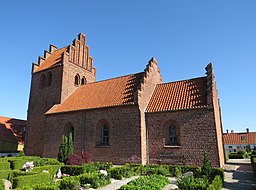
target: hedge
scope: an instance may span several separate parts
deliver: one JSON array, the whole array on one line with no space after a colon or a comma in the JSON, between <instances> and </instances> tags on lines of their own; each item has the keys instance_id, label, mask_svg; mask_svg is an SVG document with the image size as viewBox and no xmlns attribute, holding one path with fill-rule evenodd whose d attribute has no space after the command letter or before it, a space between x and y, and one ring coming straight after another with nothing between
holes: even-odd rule
<instances>
[{"instance_id":1,"label":"hedge","mask_svg":"<svg viewBox=\"0 0 256 190\"><path fill-rule=\"evenodd\" d=\"M0 179L6 179L12 182L13 176L14 171L12 170L4 170L0 171Z\"/></svg>"},{"instance_id":2,"label":"hedge","mask_svg":"<svg viewBox=\"0 0 256 190\"><path fill-rule=\"evenodd\" d=\"M216 175L214 179L207 189L208 190L221 190L223 185L223 182L221 177L217 175L217 177Z\"/></svg>"},{"instance_id":3,"label":"hedge","mask_svg":"<svg viewBox=\"0 0 256 190\"><path fill-rule=\"evenodd\" d=\"M80 183L83 184L90 184L91 186L91 187L95 188L102 187L106 185L110 184L110 177L108 176L103 175L105 174L100 174L97 172L93 172L95 173L88 173L82 174L79 176L80 180Z\"/></svg>"},{"instance_id":4,"label":"hedge","mask_svg":"<svg viewBox=\"0 0 256 190\"><path fill-rule=\"evenodd\" d=\"M115 179L120 180L123 178L125 178L130 177L134 175L133 169L127 165L123 165L125 166L120 166L111 168L107 171L109 172L111 177Z\"/></svg>"},{"instance_id":5,"label":"hedge","mask_svg":"<svg viewBox=\"0 0 256 190\"><path fill-rule=\"evenodd\" d=\"M245 158L245 155L243 154L230 153L229 155L229 159L241 159Z\"/></svg>"},{"instance_id":6,"label":"hedge","mask_svg":"<svg viewBox=\"0 0 256 190\"><path fill-rule=\"evenodd\" d=\"M196 190L198 189L203 190L207 190L208 184L208 180L205 178L195 178L192 176L186 176L188 177L183 177L177 180L177 187L178 185L179 189L186 190Z\"/></svg>"},{"instance_id":7,"label":"hedge","mask_svg":"<svg viewBox=\"0 0 256 190\"><path fill-rule=\"evenodd\" d=\"M10 167L10 163L6 161L2 161L4 162L0 162L0 171L3 170L10 170L11 168Z\"/></svg>"},{"instance_id":8,"label":"hedge","mask_svg":"<svg viewBox=\"0 0 256 190\"><path fill-rule=\"evenodd\" d=\"M57 185L53 185L41 184L37 184L39 185L34 185L33 188L33 190L59 190L59 187Z\"/></svg>"},{"instance_id":9,"label":"hedge","mask_svg":"<svg viewBox=\"0 0 256 190\"><path fill-rule=\"evenodd\" d=\"M35 172L40 173L44 171L42 170L47 170L52 176L56 174L61 167L61 165L47 165L49 166L44 166L34 167L32 171Z\"/></svg>"},{"instance_id":10,"label":"hedge","mask_svg":"<svg viewBox=\"0 0 256 190\"><path fill-rule=\"evenodd\" d=\"M26 186L32 186L38 184L47 184L51 183L52 179L51 175L48 173L39 173L41 174L30 175L15 177L13 179L13 188L21 187Z\"/></svg>"},{"instance_id":11,"label":"hedge","mask_svg":"<svg viewBox=\"0 0 256 190\"><path fill-rule=\"evenodd\" d=\"M134 180L125 185L121 186L120 190L156 190L164 188L168 183L169 185L169 181L166 177L154 174L152 175L142 176Z\"/></svg>"},{"instance_id":12,"label":"hedge","mask_svg":"<svg viewBox=\"0 0 256 190\"><path fill-rule=\"evenodd\" d=\"M4 181L3 179L0 179L0 190L5 190Z\"/></svg>"},{"instance_id":13,"label":"hedge","mask_svg":"<svg viewBox=\"0 0 256 190\"><path fill-rule=\"evenodd\" d=\"M68 174L72 176L79 175L85 172L84 169L84 167L82 166L64 165L65 166L61 166L61 172L67 174Z\"/></svg>"},{"instance_id":14,"label":"hedge","mask_svg":"<svg viewBox=\"0 0 256 190\"><path fill-rule=\"evenodd\" d=\"M256 175L256 157L252 157L254 158L251 158L251 162L253 169L254 175Z\"/></svg>"},{"instance_id":15,"label":"hedge","mask_svg":"<svg viewBox=\"0 0 256 190\"><path fill-rule=\"evenodd\" d=\"M74 177L70 177L64 178L64 179L60 181L59 189L62 190L77 190L79 188L80 184L79 178L76 176L72 176Z\"/></svg>"}]
</instances>

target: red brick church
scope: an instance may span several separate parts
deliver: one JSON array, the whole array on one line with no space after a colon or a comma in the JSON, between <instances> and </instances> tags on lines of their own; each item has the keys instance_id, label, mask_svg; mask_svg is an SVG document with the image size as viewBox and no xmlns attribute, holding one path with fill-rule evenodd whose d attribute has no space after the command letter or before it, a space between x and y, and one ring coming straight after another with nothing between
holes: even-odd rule
<instances>
[{"instance_id":1,"label":"red brick church","mask_svg":"<svg viewBox=\"0 0 256 190\"><path fill-rule=\"evenodd\" d=\"M96 69L93 65L93 60L90 55L89 48L86 44L86 35L79 34L72 44L60 49L50 44L49 51L45 51L43 57L39 57L38 63L33 63L32 70L32 77L28 111L28 124L26 134L25 151L27 155L35 155L47 157L57 157L61 141L62 135L73 133L75 153L87 152L91 154L94 161L110 161L116 164L126 163L132 160L143 164L152 163L165 163L191 165L202 165L203 155L205 151L209 152L211 164L220 168L224 163L224 157L220 108L212 63L206 66L206 76L174 82L163 83L158 64L155 58L150 59L143 72L128 75L100 81L96 81Z\"/></svg>"}]
</instances>

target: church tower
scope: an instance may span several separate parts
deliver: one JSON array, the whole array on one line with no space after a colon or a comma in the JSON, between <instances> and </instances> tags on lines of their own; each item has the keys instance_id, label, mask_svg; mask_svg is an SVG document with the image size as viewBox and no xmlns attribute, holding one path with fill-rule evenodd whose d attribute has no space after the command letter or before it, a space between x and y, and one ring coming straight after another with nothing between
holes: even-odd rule
<instances>
[{"instance_id":1,"label":"church tower","mask_svg":"<svg viewBox=\"0 0 256 190\"><path fill-rule=\"evenodd\" d=\"M93 66L93 59L90 55L89 48L86 44L86 36L80 32L77 39L74 39L73 44L59 49L55 45L50 45L49 51L45 50L43 58L40 56L37 63L33 63L32 68L32 75L27 120L28 120L26 132L25 153L28 155L33 155L42 156L43 152L43 146L45 130L45 124L46 120L45 113L53 106L60 103L80 86L88 83L95 82L96 78L96 70Z\"/></svg>"}]
</instances>

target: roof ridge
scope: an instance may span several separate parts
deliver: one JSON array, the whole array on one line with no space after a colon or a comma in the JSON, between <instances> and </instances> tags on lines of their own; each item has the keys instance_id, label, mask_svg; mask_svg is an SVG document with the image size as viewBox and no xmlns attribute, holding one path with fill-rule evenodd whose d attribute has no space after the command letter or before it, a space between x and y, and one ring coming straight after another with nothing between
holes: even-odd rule
<instances>
[{"instance_id":1,"label":"roof ridge","mask_svg":"<svg viewBox=\"0 0 256 190\"><path fill-rule=\"evenodd\" d=\"M77 89L81 88L85 86L91 85L97 83L103 82L115 79L117 79L130 76L131 75L141 74L145 72L138 72L140 73L129 74L117 77L115 77L111 78L98 81L88 83L84 85L79 86Z\"/></svg>"},{"instance_id":2,"label":"roof ridge","mask_svg":"<svg viewBox=\"0 0 256 190\"><path fill-rule=\"evenodd\" d=\"M207 78L206 76L202 77L197 77L189 79L177 80L178 81L167 82L159 84L156 85L164 85L174 83L186 81L189 81L198 79Z\"/></svg>"}]
</instances>

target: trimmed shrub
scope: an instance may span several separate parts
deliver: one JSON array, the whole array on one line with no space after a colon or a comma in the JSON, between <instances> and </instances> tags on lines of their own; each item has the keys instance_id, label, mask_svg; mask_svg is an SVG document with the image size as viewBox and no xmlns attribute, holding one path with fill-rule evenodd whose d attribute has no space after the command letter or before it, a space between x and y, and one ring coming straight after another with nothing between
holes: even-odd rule
<instances>
[{"instance_id":1,"label":"trimmed shrub","mask_svg":"<svg viewBox=\"0 0 256 190\"><path fill-rule=\"evenodd\" d=\"M230 153L229 154L229 159L241 159L245 158L245 155L244 154Z\"/></svg>"},{"instance_id":2,"label":"trimmed shrub","mask_svg":"<svg viewBox=\"0 0 256 190\"><path fill-rule=\"evenodd\" d=\"M18 170L14 170L13 173L13 177L25 176L39 174L37 172L31 171L27 172Z\"/></svg>"},{"instance_id":3,"label":"trimmed shrub","mask_svg":"<svg viewBox=\"0 0 256 190\"><path fill-rule=\"evenodd\" d=\"M58 190L59 189L57 185L49 185L43 184L40 184L33 186L33 190Z\"/></svg>"},{"instance_id":4,"label":"trimmed shrub","mask_svg":"<svg viewBox=\"0 0 256 190\"><path fill-rule=\"evenodd\" d=\"M211 183L207 189L208 190L221 190L222 188L223 183L222 182L222 178L221 177L217 175L217 177L216 175L213 181L212 180L212 185Z\"/></svg>"},{"instance_id":5,"label":"trimmed shrub","mask_svg":"<svg viewBox=\"0 0 256 190\"><path fill-rule=\"evenodd\" d=\"M82 174L79 176L80 180L80 183L83 184L91 184L91 187L96 188L104 186L108 184L110 184L110 177L108 176L103 175L105 174L100 174L97 172L93 172L95 173L88 173Z\"/></svg>"},{"instance_id":6,"label":"trimmed shrub","mask_svg":"<svg viewBox=\"0 0 256 190\"><path fill-rule=\"evenodd\" d=\"M47 184L51 183L52 178L50 174L46 173L40 173L42 174L28 175L16 177L13 178L13 188L21 187L26 186L32 186L38 184Z\"/></svg>"},{"instance_id":7,"label":"trimmed shrub","mask_svg":"<svg viewBox=\"0 0 256 190\"><path fill-rule=\"evenodd\" d=\"M10 167L10 163L6 161L4 161L0 163L0 171L3 170L10 170L11 168Z\"/></svg>"},{"instance_id":8,"label":"trimmed shrub","mask_svg":"<svg viewBox=\"0 0 256 190\"><path fill-rule=\"evenodd\" d=\"M179 189L186 190L206 190L208 186L208 180L205 178L195 178L192 176L186 176L188 177L183 177L177 180L177 184L179 188Z\"/></svg>"},{"instance_id":9,"label":"trimmed shrub","mask_svg":"<svg viewBox=\"0 0 256 190\"><path fill-rule=\"evenodd\" d=\"M45 166L41 166L33 168L33 170L31 171L39 173L43 172L43 170L46 170L52 175L56 174L57 172L61 167L61 165L49 165Z\"/></svg>"},{"instance_id":10,"label":"trimmed shrub","mask_svg":"<svg viewBox=\"0 0 256 190\"><path fill-rule=\"evenodd\" d=\"M165 175L169 174L169 169L168 169L163 166L158 165L160 166L154 166L152 168L149 164L149 166L145 166L143 169L143 173L148 175L151 174Z\"/></svg>"},{"instance_id":11,"label":"trimmed shrub","mask_svg":"<svg viewBox=\"0 0 256 190\"><path fill-rule=\"evenodd\" d=\"M6 179L12 182L13 180L13 172L15 171L11 170L3 170L1 171L0 172L0 179Z\"/></svg>"},{"instance_id":12,"label":"trimmed shrub","mask_svg":"<svg viewBox=\"0 0 256 190\"><path fill-rule=\"evenodd\" d=\"M254 175L256 175L256 157L252 157L254 158L251 158L251 162L253 169Z\"/></svg>"},{"instance_id":13,"label":"trimmed shrub","mask_svg":"<svg viewBox=\"0 0 256 190\"><path fill-rule=\"evenodd\" d=\"M120 179L125 178L133 176L134 174L133 170L127 165L123 165L125 166L120 166L111 168L107 171L109 172L111 177L115 179L122 180Z\"/></svg>"},{"instance_id":14,"label":"trimmed shrub","mask_svg":"<svg viewBox=\"0 0 256 190\"><path fill-rule=\"evenodd\" d=\"M78 189L80 185L79 178L76 176L72 177L69 177L65 178L62 180L61 181L59 187L60 190L76 190Z\"/></svg>"},{"instance_id":15,"label":"trimmed shrub","mask_svg":"<svg viewBox=\"0 0 256 190\"><path fill-rule=\"evenodd\" d=\"M3 179L0 179L0 190L5 190L4 181Z\"/></svg>"},{"instance_id":16,"label":"trimmed shrub","mask_svg":"<svg viewBox=\"0 0 256 190\"><path fill-rule=\"evenodd\" d=\"M84 173L84 168L83 166L79 166L65 165L66 166L61 166L61 172L67 174L71 175L72 176L79 175L83 173Z\"/></svg>"},{"instance_id":17,"label":"trimmed shrub","mask_svg":"<svg viewBox=\"0 0 256 190\"><path fill-rule=\"evenodd\" d=\"M95 172L99 170L99 169L96 164L95 166L93 163L88 163L90 164L85 164L83 165L84 171L84 173Z\"/></svg>"},{"instance_id":18,"label":"trimmed shrub","mask_svg":"<svg viewBox=\"0 0 256 190\"><path fill-rule=\"evenodd\" d=\"M16 170L21 170L23 166L27 161L28 163L28 160L18 159L11 159L13 160L9 160L11 169L13 170L18 169Z\"/></svg>"},{"instance_id":19,"label":"trimmed shrub","mask_svg":"<svg viewBox=\"0 0 256 190\"><path fill-rule=\"evenodd\" d=\"M63 165L63 163L59 162L57 159L53 158L39 158L34 160L34 164L36 167L39 166L54 165Z\"/></svg>"},{"instance_id":20,"label":"trimmed shrub","mask_svg":"<svg viewBox=\"0 0 256 190\"><path fill-rule=\"evenodd\" d=\"M110 162L93 162L95 163L91 163L99 169L97 170L106 170L111 168L112 167L112 163Z\"/></svg>"},{"instance_id":21,"label":"trimmed shrub","mask_svg":"<svg viewBox=\"0 0 256 190\"><path fill-rule=\"evenodd\" d=\"M32 187L24 186L22 187L14 189L17 190L33 190L33 188Z\"/></svg>"},{"instance_id":22,"label":"trimmed shrub","mask_svg":"<svg viewBox=\"0 0 256 190\"><path fill-rule=\"evenodd\" d=\"M156 190L161 189L166 186L169 182L169 181L166 177L154 174L153 175L143 176L140 177L134 180L133 180L127 184L122 186L120 189L121 190Z\"/></svg>"}]
</instances>

